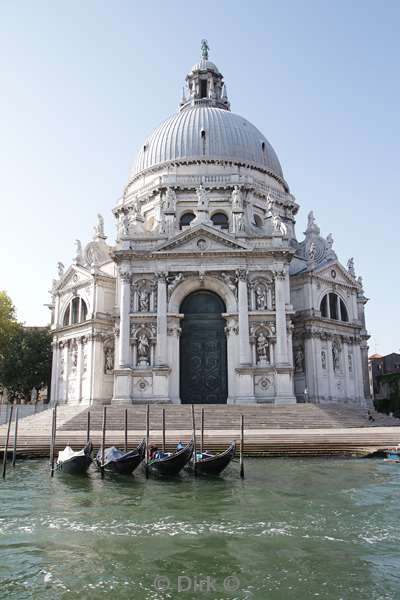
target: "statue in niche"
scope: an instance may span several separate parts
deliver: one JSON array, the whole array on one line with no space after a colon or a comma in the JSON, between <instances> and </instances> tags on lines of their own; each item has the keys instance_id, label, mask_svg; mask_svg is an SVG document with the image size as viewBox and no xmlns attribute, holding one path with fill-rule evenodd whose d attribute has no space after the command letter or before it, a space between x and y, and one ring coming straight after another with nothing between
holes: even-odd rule
<instances>
[{"instance_id":1,"label":"statue in niche","mask_svg":"<svg viewBox=\"0 0 400 600\"><path fill-rule=\"evenodd\" d=\"M175 191L171 188L167 187L166 191L166 195L163 208L165 212L175 212L176 208L176 195Z\"/></svg>"},{"instance_id":2,"label":"statue in niche","mask_svg":"<svg viewBox=\"0 0 400 600\"><path fill-rule=\"evenodd\" d=\"M286 226L281 219L279 215L273 215L272 220L272 224L274 232L279 233L283 236L287 235L287 228Z\"/></svg>"},{"instance_id":3,"label":"statue in niche","mask_svg":"<svg viewBox=\"0 0 400 600\"><path fill-rule=\"evenodd\" d=\"M302 347L298 347L295 351L295 370L298 372L303 372L304 370L304 353Z\"/></svg>"},{"instance_id":4,"label":"statue in niche","mask_svg":"<svg viewBox=\"0 0 400 600\"><path fill-rule=\"evenodd\" d=\"M63 277L64 273L64 268L65 268L63 263L62 262L58 262L57 264L58 276L60 280Z\"/></svg>"},{"instance_id":5,"label":"statue in niche","mask_svg":"<svg viewBox=\"0 0 400 600\"><path fill-rule=\"evenodd\" d=\"M129 233L129 217L127 213L128 212L122 212L120 216L120 220L121 228L122 235L127 236Z\"/></svg>"},{"instance_id":6,"label":"statue in niche","mask_svg":"<svg viewBox=\"0 0 400 600\"><path fill-rule=\"evenodd\" d=\"M237 214L236 224L237 228L237 232L244 232L245 230L245 222L243 214L239 214L238 216Z\"/></svg>"},{"instance_id":7,"label":"statue in niche","mask_svg":"<svg viewBox=\"0 0 400 600\"><path fill-rule=\"evenodd\" d=\"M150 292L144 287L143 287L138 291L139 311L140 312L149 312L150 308Z\"/></svg>"},{"instance_id":8,"label":"statue in niche","mask_svg":"<svg viewBox=\"0 0 400 600\"><path fill-rule=\"evenodd\" d=\"M257 337L256 340L256 350L257 362L264 363L266 363L268 359L268 355L269 345L268 340L262 331Z\"/></svg>"},{"instance_id":9,"label":"statue in niche","mask_svg":"<svg viewBox=\"0 0 400 600\"><path fill-rule=\"evenodd\" d=\"M325 370L327 366L327 358L326 353L323 349L321 352L321 359L322 369L324 369Z\"/></svg>"},{"instance_id":10,"label":"statue in niche","mask_svg":"<svg viewBox=\"0 0 400 600\"><path fill-rule=\"evenodd\" d=\"M308 251L308 256L310 261L314 261L316 257L316 253L317 249L316 244L313 240L310 245Z\"/></svg>"},{"instance_id":11,"label":"statue in niche","mask_svg":"<svg viewBox=\"0 0 400 600\"><path fill-rule=\"evenodd\" d=\"M329 249L331 249L334 243L334 241L332 233L329 233L326 239L327 241L328 250Z\"/></svg>"},{"instance_id":12,"label":"statue in niche","mask_svg":"<svg viewBox=\"0 0 400 600\"><path fill-rule=\"evenodd\" d=\"M238 210L242 210L243 208L243 203L242 194L240 189L239 186L235 185L232 194L232 208Z\"/></svg>"},{"instance_id":13,"label":"statue in niche","mask_svg":"<svg viewBox=\"0 0 400 600\"><path fill-rule=\"evenodd\" d=\"M138 366L149 366L149 357L150 345L147 336L143 333L138 337L137 346Z\"/></svg>"},{"instance_id":14,"label":"statue in niche","mask_svg":"<svg viewBox=\"0 0 400 600\"><path fill-rule=\"evenodd\" d=\"M207 211L209 206L208 192L207 191L204 187L201 183L196 192L198 200L198 204L197 206L198 210Z\"/></svg>"},{"instance_id":15,"label":"statue in niche","mask_svg":"<svg viewBox=\"0 0 400 600\"><path fill-rule=\"evenodd\" d=\"M332 345L332 351L333 367L335 372L339 371L340 367L340 348L339 343L335 341Z\"/></svg>"},{"instance_id":16,"label":"statue in niche","mask_svg":"<svg viewBox=\"0 0 400 600\"><path fill-rule=\"evenodd\" d=\"M352 257L348 259L347 265L347 269L350 274L354 277L356 277L354 263L354 258Z\"/></svg>"},{"instance_id":17,"label":"statue in niche","mask_svg":"<svg viewBox=\"0 0 400 600\"><path fill-rule=\"evenodd\" d=\"M107 374L111 374L113 373L114 365L114 349L111 347L106 347L104 350L104 373Z\"/></svg>"},{"instance_id":18,"label":"statue in niche","mask_svg":"<svg viewBox=\"0 0 400 600\"><path fill-rule=\"evenodd\" d=\"M258 284L255 289L256 305L257 310L265 310L267 307L267 296L265 286Z\"/></svg>"}]
</instances>

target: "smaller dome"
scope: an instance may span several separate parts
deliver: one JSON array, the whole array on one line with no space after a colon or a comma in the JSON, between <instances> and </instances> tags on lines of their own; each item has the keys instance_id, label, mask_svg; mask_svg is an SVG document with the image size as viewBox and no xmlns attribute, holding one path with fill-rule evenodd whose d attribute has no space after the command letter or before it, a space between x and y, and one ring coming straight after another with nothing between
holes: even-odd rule
<instances>
[{"instance_id":1,"label":"smaller dome","mask_svg":"<svg viewBox=\"0 0 400 600\"><path fill-rule=\"evenodd\" d=\"M214 63L208 60L202 59L192 67L191 72L192 73L200 71L205 72L209 70L214 72L218 74L220 73L218 69Z\"/></svg>"}]
</instances>

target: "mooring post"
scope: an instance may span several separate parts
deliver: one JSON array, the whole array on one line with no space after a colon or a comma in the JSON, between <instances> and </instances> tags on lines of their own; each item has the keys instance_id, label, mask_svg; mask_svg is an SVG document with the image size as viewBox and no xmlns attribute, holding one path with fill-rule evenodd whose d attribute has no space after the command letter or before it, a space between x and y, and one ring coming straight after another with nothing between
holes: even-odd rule
<instances>
[{"instance_id":1,"label":"mooring post","mask_svg":"<svg viewBox=\"0 0 400 600\"><path fill-rule=\"evenodd\" d=\"M91 419L90 410L88 410L87 417L87 430L86 443L89 443L90 437L90 431Z\"/></svg>"},{"instance_id":2,"label":"mooring post","mask_svg":"<svg viewBox=\"0 0 400 600\"><path fill-rule=\"evenodd\" d=\"M129 409L125 408L124 415L124 451L127 452L128 450L128 410Z\"/></svg>"},{"instance_id":3,"label":"mooring post","mask_svg":"<svg viewBox=\"0 0 400 600\"><path fill-rule=\"evenodd\" d=\"M162 449L164 453L166 448L165 433L165 408L163 408L162 411Z\"/></svg>"},{"instance_id":4,"label":"mooring post","mask_svg":"<svg viewBox=\"0 0 400 600\"><path fill-rule=\"evenodd\" d=\"M17 441L18 423L18 419L19 409L17 405L15 413L14 435L13 453L12 460L12 466L15 467L17 450Z\"/></svg>"},{"instance_id":5,"label":"mooring post","mask_svg":"<svg viewBox=\"0 0 400 600\"><path fill-rule=\"evenodd\" d=\"M202 408L201 411L201 445L200 450L202 454L204 450L204 408Z\"/></svg>"},{"instance_id":6,"label":"mooring post","mask_svg":"<svg viewBox=\"0 0 400 600\"><path fill-rule=\"evenodd\" d=\"M2 476L4 480L6 476L7 459L8 447L11 424L13 414L13 410L14 406L12 404L9 415L8 424L4 449L3 460L3 467Z\"/></svg>"},{"instance_id":7,"label":"mooring post","mask_svg":"<svg viewBox=\"0 0 400 600\"><path fill-rule=\"evenodd\" d=\"M150 406L151 405L147 404L146 411L146 454L145 475L147 480L149 476L149 464L150 456L149 452L150 452L149 446L150 432Z\"/></svg>"},{"instance_id":8,"label":"mooring post","mask_svg":"<svg viewBox=\"0 0 400 600\"><path fill-rule=\"evenodd\" d=\"M104 476L104 468L105 448L106 426L106 421L107 407L103 405L103 414L102 431L101 452L101 477L103 480Z\"/></svg>"},{"instance_id":9,"label":"mooring post","mask_svg":"<svg viewBox=\"0 0 400 600\"><path fill-rule=\"evenodd\" d=\"M52 420L51 436L50 449L50 474L52 478L54 475L54 460L55 454L56 432L56 418L57 420L56 405L53 409Z\"/></svg>"},{"instance_id":10,"label":"mooring post","mask_svg":"<svg viewBox=\"0 0 400 600\"><path fill-rule=\"evenodd\" d=\"M244 479L244 464L243 460L244 446L244 417L245 416L241 415L241 429L240 450L240 477Z\"/></svg>"},{"instance_id":11,"label":"mooring post","mask_svg":"<svg viewBox=\"0 0 400 600\"><path fill-rule=\"evenodd\" d=\"M196 469L197 463L197 457L196 438L196 434L195 417L194 406L192 403L192 417L193 437L193 447L194 445L193 454L194 457L193 460L194 475L197 475L197 467Z\"/></svg>"}]
</instances>

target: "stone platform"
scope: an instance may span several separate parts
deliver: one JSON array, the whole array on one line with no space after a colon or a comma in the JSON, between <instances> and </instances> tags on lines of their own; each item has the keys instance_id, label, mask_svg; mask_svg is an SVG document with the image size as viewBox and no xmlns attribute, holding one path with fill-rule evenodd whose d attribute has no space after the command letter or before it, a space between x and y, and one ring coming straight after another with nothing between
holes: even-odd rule
<instances>
[{"instance_id":1,"label":"stone platform","mask_svg":"<svg viewBox=\"0 0 400 600\"><path fill-rule=\"evenodd\" d=\"M247 455L262 456L366 455L385 447L400 443L400 420L374 413L375 422L369 422L366 411L339 405L298 404L287 406L262 405L242 406L212 405L195 405L197 437L199 442L200 436L201 408L205 413L205 425L204 440L206 448L213 451L222 450L231 440L240 438L240 415L245 415L245 451ZM166 410L166 440L168 448L173 448L179 440L189 440L192 436L191 407L186 405L151 405L150 410L150 443L160 446L162 438L162 408ZM17 441L18 456L31 457L48 456L52 409L20 420ZM57 425L56 450L63 449L68 442L76 450L85 444L88 407L60 405L57 409ZM124 407L108 406L107 411L106 445L124 445ZM128 443L131 448L145 437L146 405L128 406ZM103 408L94 406L90 409L91 437L96 449L100 446ZM0 431L1 453L4 445L6 426L1 426ZM13 446L13 427L8 448Z\"/></svg>"}]
</instances>

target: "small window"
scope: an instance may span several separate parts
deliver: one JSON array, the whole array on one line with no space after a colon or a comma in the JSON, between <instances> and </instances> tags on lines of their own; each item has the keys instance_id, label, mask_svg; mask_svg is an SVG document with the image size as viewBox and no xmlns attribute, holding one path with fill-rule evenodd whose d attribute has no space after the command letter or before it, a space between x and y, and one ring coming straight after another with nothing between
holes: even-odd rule
<instances>
[{"instance_id":1,"label":"small window","mask_svg":"<svg viewBox=\"0 0 400 600\"><path fill-rule=\"evenodd\" d=\"M228 229L229 227L229 223L228 218L226 214L221 212L219 212L214 214L211 218L212 222L213 222L214 226L220 227L222 229Z\"/></svg>"},{"instance_id":2,"label":"small window","mask_svg":"<svg viewBox=\"0 0 400 600\"><path fill-rule=\"evenodd\" d=\"M263 152L265 152L265 142L262 142L261 147Z\"/></svg>"},{"instance_id":3,"label":"small window","mask_svg":"<svg viewBox=\"0 0 400 600\"><path fill-rule=\"evenodd\" d=\"M340 304L341 320L345 322L348 322L348 314L347 309L343 301L340 298Z\"/></svg>"},{"instance_id":4,"label":"small window","mask_svg":"<svg viewBox=\"0 0 400 600\"><path fill-rule=\"evenodd\" d=\"M329 296L329 300L330 318L336 320L338 320L338 313L337 298L336 294L330 292Z\"/></svg>"},{"instance_id":5,"label":"small window","mask_svg":"<svg viewBox=\"0 0 400 600\"><path fill-rule=\"evenodd\" d=\"M181 218L180 219L180 229L182 229L184 227L189 226L195 217L194 213L190 212L183 214Z\"/></svg>"},{"instance_id":6,"label":"small window","mask_svg":"<svg viewBox=\"0 0 400 600\"><path fill-rule=\"evenodd\" d=\"M85 302L81 298L81 311L80 322L86 321L87 319L87 306Z\"/></svg>"},{"instance_id":7,"label":"small window","mask_svg":"<svg viewBox=\"0 0 400 600\"><path fill-rule=\"evenodd\" d=\"M63 324L64 326L68 326L70 321L70 305L68 305L66 310L64 314Z\"/></svg>"},{"instance_id":8,"label":"small window","mask_svg":"<svg viewBox=\"0 0 400 600\"><path fill-rule=\"evenodd\" d=\"M325 295L322 300L321 303L320 309L321 313L321 316L327 318L328 316L328 308L327 299L327 295Z\"/></svg>"},{"instance_id":9,"label":"small window","mask_svg":"<svg viewBox=\"0 0 400 600\"><path fill-rule=\"evenodd\" d=\"M75 324L78 323L79 319L79 309L80 299L81 298L77 297L72 300L71 307L71 324Z\"/></svg>"},{"instance_id":10,"label":"small window","mask_svg":"<svg viewBox=\"0 0 400 600\"><path fill-rule=\"evenodd\" d=\"M200 80L200 97L202 98L206 98L207 96L207 80Z\"/></svg>"}]
</instances>

